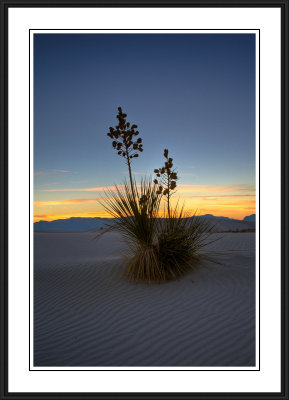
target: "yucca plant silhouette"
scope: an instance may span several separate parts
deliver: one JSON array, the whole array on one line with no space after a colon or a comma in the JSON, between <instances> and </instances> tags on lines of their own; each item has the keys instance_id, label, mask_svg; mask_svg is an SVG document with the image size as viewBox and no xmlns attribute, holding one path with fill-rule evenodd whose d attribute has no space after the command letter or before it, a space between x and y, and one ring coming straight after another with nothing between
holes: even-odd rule
<instances>
[{"instance_id":1,"label":"yucca plant silhouette","mask_svg":"<svg viewBox=\"0 0 289 400\"><path fill-rule=\"evenodd\" d=\"M173 160L169 155L168 149L164 149L164 154L165 162L163 166L154 170L156 177L153 182L157 187L157 193L166 199L166 211L163 218L159 219L157 241L159 265L166 280L177 279L193 268L201 264L205 258L209 259L213 261L212 257L209 257L203 250L207 245L213 241L209 239L213 227L205 220L195 214L184 213L184 205L179 208L179 201L172 210L171 197L176 191L178 176L176 169L173 168Z\"/></svg>"},{"instance_id":2,"label":"yucca plant silhouette","mask_svg":"<svg viewBox=\"0 0 289 400\"><path fill-rule=\"evenodd\" d=\"M126 263L125 276L134 281L143 281L150 282L160 280L160 275L157 243L158 225L158 213L161 196L157 193L155 185L149 179L143 178L140 185L133 181L133 189L127 181L121 186L115 186L114 190L110 190L106 191L106 197L102 204L111 217L115 218L114 223L106 229L120 232L128 246L128 249L125 258Z\"/></svg>"},{"instance_id":3,"label":"yucca plant silhouette","mask_svg":"<svg viewBox=\"0 0 289 400\"><path fill-rule=\"evenodd\" d=\"M114 218L114 224L107 227L106 231L115 230L121 233L128 245L129 251L126 258L127 264L126 275L133 280L145 280L147 281L156 280L155 271L158 267L156 254L157 228L158 221L157 217L160 204L161 196L156 185L148 178L142 178L139 186L133 178L132 167L132 160L138 157L140 152L143 152L142 138L136 138L139 134L136 124L131 125L126 119L127 115L123 112L121 107L118 107L118 113L117 118L119 123L115 128L110 127L107 134L112 140L112 146L116 149L118 155L124 158L128 168L129 178L129 182L125 181L123 185L116 185L114 189L105 191L105 197L101 202L106 211Z\"/></svg>"},{"instance_id":4,"label":"yucca plant silhouette","mask_svg":"<svg viewBox=\"0 0 289 400\"><path fill-rule=\"evenodd\" d=\"M110 216L114 218L114 224L109 226L102 233L112 230L120 232L128 245L126 260L127 264L125 274L131 281L162 282L173 279L177 279L191 269L202 263L204 256L201 251L209 243L208 238L211 230L207 222L201 219L195 214L189 216L184 213L183 207L179 208L178 203L172 209L171 198L176 191L178 176L173 166L173 160L169 155L168 149L164 150L165 161L164 166L154 170L156 177L153 181L148 178L142 178L139 186L134 179L132 171L132 160L138 156L143 150L141 137L134 139L139 133L135 124L131 125L126 120L127 116L119 106L117 118L119 122L115 128L110 127L107 135L113 140L112 145L116 150L118 155L124 158L128 167L129 181L125 181L123 185L116 185L114 189L105 191L105 197L101 202L104 208ZM159 211L162 198L166 199L166 210L163 218L159 218Z\"/></svg>"},{"instance_id":5,"label":"yucca plant silhouette","mask_svg":"<svg viewBox=\"0 0 289 400\"><path fill-rule=\"evenodd\" d=\"M109 131L107 134L112 140L113 138L112 145L116 150L118 155L124 157L128 167L130 184L132 192L134 193L134 187L131 167L132 159L139 156L138 152L143 152L142 140L139 136L135 141L134 138L139 135L136 124L131 124L126 121L127 114L123 113L121 107L118 107L118 113L117 117L118 121L118 125L114 128L109 126Z\"/></svg>"},{"instance_id":6,"label":"yucca plant silhouette","mask_svg":"<svg viewBox=\"0 0 289 400\"><path fill-rule=\"evenodd\" d=\"M158 252L159 264L162 270L166 280L176 279L204 264L204 260L215 262L214 257L204 248L217 239L211 239L210 235L214 227L207 221L194 214L184 213L184 207L178 208L178 204L170 212L170 217L166 217L159 220L157 244Z\"/></svg>"},{"instance_id":7,"label":"yucca plant silhouette","mask_svg":"<svg viewBox=\"0 0 289 400\"><path fill-rule=\"evenodd\" d=\"M153 171L158 179L154 179L154 183L158 186L158 193L166 197L168 217L170 218L171 214L171 210L170 199L172 195L175 191L177 185L176 183L178 179L177 173L175 169L173 169L173 159L170 157L168 157L168 149L164 149L164 156L166 160L164 166Z\"/></svg>"}]
</instances>

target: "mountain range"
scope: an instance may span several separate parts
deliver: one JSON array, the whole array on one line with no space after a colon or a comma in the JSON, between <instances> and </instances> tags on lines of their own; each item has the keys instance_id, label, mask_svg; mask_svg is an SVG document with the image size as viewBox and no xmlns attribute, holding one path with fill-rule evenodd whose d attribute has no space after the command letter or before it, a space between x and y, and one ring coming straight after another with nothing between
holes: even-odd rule
<instances>
[{"instance_id":1,"label":"mountain range","mask_svg":"<svg viewBox=\"0 0 289 400\"><path fill-rule=\"evenodd\" d=\"M60 219L52 221L40 221L34 223L34 231L86 231L101 228L107 225L112 224L114 220L109 218L90 218L72 217L67 219ZM222 231L231 230L236 230L255 229L255 214L246 217L242 220L232 219L227 217L223 217L215 216L211 214L206 214L198 218L206 218L214 227L214 231L218 232Z\"/></svg>"},{"instance_id":2,"label":"mountain range","mask_svg":"<svg viewBox=\"0 0 289 400\"><path fill-rule=\"evenodd\" d=\"M243 219L245 220L243 221L254 221L255 223L256 219L256 215L255 214L251 214L253 215L247 216Z\"/></svg>"}]
</instances>

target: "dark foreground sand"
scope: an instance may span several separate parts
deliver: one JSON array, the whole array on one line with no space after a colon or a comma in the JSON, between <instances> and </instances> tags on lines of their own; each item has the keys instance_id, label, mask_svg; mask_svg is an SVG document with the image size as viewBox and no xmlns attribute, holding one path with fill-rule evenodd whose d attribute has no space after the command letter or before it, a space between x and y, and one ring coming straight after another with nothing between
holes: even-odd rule
<instances>
[{"instance_id":1,"label":"dark foreground sand","mask_svg":"<svg viewBox=\"0 0 289 400\"><path fill-rule=\"evenodd\" d=\"M62 233L40 233L35 233L34 276L34 366L41 366L189 366L198 367L217 366L255 366L255 233L228 233L211 235L215 237L222 235L222 239L210 245L210 250L226 252L216 257L225 265L207 263L207 267L191 273L179 281L160 285L130 284L122 275L124 267L119 254L126 251L117 233L107 233L98 241L93 240L95 233L88 232Z\"/></svg>"}]
</instances>

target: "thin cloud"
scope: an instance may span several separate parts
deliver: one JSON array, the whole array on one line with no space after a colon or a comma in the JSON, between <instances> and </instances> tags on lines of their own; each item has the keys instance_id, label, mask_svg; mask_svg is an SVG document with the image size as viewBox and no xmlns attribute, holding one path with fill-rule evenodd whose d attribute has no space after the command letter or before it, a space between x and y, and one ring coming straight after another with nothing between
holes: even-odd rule
<instances>
[{"instance_id":1,"label":"thin cloud","mask_svg":"<svg viewBox=\"0 0 289 400\"><path fill-rule=\"evenodd\" d=\"M227 198L236 197L236 198L243 197L256 197L256 195L254 194L231 194L227 195L215 195L209 196L197 195L189 196L191 195L183 196L179 196L182 198L188 198L186 199L193 198L212 199L221 198ZM176 197L178 197L177 195L176 193Z\"/></svg>"},{"instance_id":2,"label":"thin cloud","mask_svg":"<svg viewBox=\"0 0 289 400\"><path fill-rule=\"evenodd\" d=\"M76 204L85 203L89 203L99 201L108 200L111 198L105 197L104 198L100 197L102 198L82 199L63 200L47 201L34 201L34 206L39 207L54 206L63 205Z\"/></svg>"},{"instance_id":3,"label":"thin cloud","mask_svg":"<svg viewBox=\"0 0 289 400\"><path fill-rule=\"evenodd\" d=\"M179 184L177 191L180 193L206 193L233 192L244 191L251 192L255 192L255 187L248 185L205 185L183 184ZM48 192L97 192L109 190L116 190L116 186L103 186L101 187L79 188L52 189L45 189L41 191ZM122 184L117 187L122 188Z\"/></svg>"},{"instance_id":4,"label":"thin cloud","mask_svg":"<svg viewBox=\"0 0 289 400\"><path fill-rule=\"evenodd\" d=\"M246 191L249 192L255 191L255 188L253 186L245 185L202 185L186 184L182 184L178 186L178 192L181 193L205 193L203 194L211 193L232 192Z\"/></svg>"},{"instance_id":5,"label":"thin cloud","mask_svg":"<svg viewBox=\"0 0 289 400\"><path fill-rule=\"evenodd\" d=\"M34 176L48 176L58 174L64 174L69 173L72 171L61 169L52 169L54 170L49 170L43 171L45 170L36 171L34 172Z\"/></svg>"},{"instance_id":6,"label":"thin cloud","mask_svg":"<svg viewBox=\"0 0 289 400\"><path fill-rule=\"evenodd\" d=\"M82 188L75 188L57 189L47 189L41 191L48 192L97 192L109 190L115 190L115 186L102 186L104 187L100 187ZM120 187L119 185L118 187Z\"/></svg>"},{"instance_id":7,"label":"thin cloud","mask_svg":"<svg viewBox=\"0 0 289 400\"><path fill-rule=\"evenodd\" d=\"M181 177L185 176L186 177L196 177L197 175L193 173L186 173L182 172L180 173Z\"/></svg>"},{"instance_id":8,"label":"thin cloud","mask_svg":"<svg viewBox=\"0 0 289 400\"><path fill-rule=\"evenodd\" d=\"M138 172L134 171L133 174L134 175L140 176L144 176L151 175L151 173L145 172Z\"/></svg>"}]
</instances>

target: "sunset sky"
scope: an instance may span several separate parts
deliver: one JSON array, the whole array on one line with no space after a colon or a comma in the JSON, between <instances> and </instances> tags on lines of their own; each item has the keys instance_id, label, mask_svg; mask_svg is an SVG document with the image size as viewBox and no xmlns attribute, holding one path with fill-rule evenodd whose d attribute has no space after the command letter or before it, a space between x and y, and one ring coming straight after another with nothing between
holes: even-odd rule
<instances>
[{"instance_id":1,"label":"sunset sky","mask_svg":"<svg viewBox=\"0 0 289 400\"><path fill-rule=\"evenodd\" d=\"M133 160L133 174L138 182L143 175L153 175L153 169L163 166L163 148L168 148L179 176L178 189L174 199L185 203L186 210L240 219L255 212L255 35L249 34L95 34L34 34L34 221L74 217L108 217L97 200L104 196L104 189L115 184L121 184L128 175L124 161L111 146L111 139L107 137L108 127L117 125L117 107L121 106L129 122L137 124L144 149L139 158Z\"/></svg>"}]
</instances>

